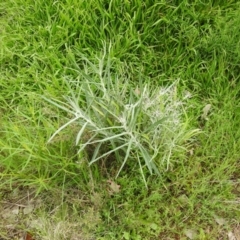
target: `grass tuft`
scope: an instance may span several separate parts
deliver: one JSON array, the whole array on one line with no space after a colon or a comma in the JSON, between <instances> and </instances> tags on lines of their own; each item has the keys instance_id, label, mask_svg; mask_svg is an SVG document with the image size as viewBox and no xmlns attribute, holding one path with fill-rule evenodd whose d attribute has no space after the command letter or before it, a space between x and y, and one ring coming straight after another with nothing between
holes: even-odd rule
<instances>
[{"instance_id":1,"label":"grass tuft","mask_svg":"<svg viewBox=\"0 0 240 240\"><path fill-rule=\"evenodd\" d=\"M129 81L124 73L112 73L111 59L105 60L106 52L105 50L103 56L99 61L97 65L85 58L84 72L79 72L79 79L75 81L67 80L68 90L72 96L64 98L66 102L54 101L45 97L44 99L63 110L74 117L58 129L51 137L48 141L49 142L61 131L68 126L74 124L79 126L79 130L77 134L75 143L79 148L78 153L83 155L86 151L90 157L90 165L101 159L107 158L114 153L117 160L121 162L121 166L117 172L116 177L118 177L121 171L128 161L138 162L143 179L146 185L146 179L143 173L145 166L151 174L161 175L161 168L165 167L168 170L173 152L184 148L182 144L190 141L192 137L198 133L198 129L192 130L187 130L187 123L185 109L185 102L190 93L180 100L177 94L178 81L167 87L158 87L154 89L150 84L141 84L138 86L130 86Z\"/></svg>"}]
</instances>

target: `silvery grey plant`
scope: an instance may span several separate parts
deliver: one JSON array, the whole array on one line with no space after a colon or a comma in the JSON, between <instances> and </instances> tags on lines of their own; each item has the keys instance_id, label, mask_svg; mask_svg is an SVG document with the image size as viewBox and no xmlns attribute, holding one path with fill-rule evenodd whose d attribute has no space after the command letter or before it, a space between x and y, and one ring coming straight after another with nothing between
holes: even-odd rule
<instances>
[{"instance_id":1,"label":"silvery grey plant","mask_svg":"<svg viewBox=\"0 0 240 240\"><path fill-rule=\"evenodd\" d=\"M89 162L90 165L114 153L116 160L122 162L115 177L118 177L127 161L137 161L145 184L146 180L144 173L145 166L151 174L161 175L161 165L168 169L173 152L184 148L184 143L189 140L198 133L198 129L188 130L188 122L185 111L185 106L186 98L179 99L177 93L177 88L179 80L174 81L170 86L164 87L154 87L149 84L142 84L134 87L129 83L126 74L112 70L110 58L108 57L106 62L106 52L104 52L103 57L98 60L98 64L94 64L84 56L82 58L85 63L82 71L79 71L79 80L66 80L70 92L70 96L64 96L65 101L54 100L44 97L47 101L74 116L50 137L49 142L62 130L66 127L72 124L77 123L79 127L75 143L79 148L78 152L83 153L87 151L88 146L92 146L93 150Z\"/></svg>"}]
</instances>

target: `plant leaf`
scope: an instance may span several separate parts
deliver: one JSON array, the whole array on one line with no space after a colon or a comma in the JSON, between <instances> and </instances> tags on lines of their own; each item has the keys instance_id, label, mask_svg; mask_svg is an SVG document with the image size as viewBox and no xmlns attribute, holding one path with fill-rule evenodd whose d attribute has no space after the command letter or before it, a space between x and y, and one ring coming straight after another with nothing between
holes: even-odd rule
<instances>
[{"instance_id":1,"label":"plant leaf","mask_svg":"<svg viewBox=\"0 0 240 240\"><path fill-rule=\"evenodd\" d=\"M82 127L80 131L78 133L76 139L76 143L75 143L77 146L83 133L88 124L88 122L85 122L85 123Z\"/></svg>"},{"instance_id":2,"label":"plant leaf","mask_svg":"<svg viewBox=\"0 0 240 240\"><path fill-rule=\"evenodd\" d=\"M121 171L125 164L128 159L131 149L132 143L132 138L129 142L129 143L126 153L124 160L116 176L116 179L118 177Z\"/></svg>"},{"instance_id":3,"label":"plant leaf","mask_svg":"<svg viewBox=\"0 0 240 240\"><path fill-rule=\"evenodd\" d=\"M113 194L121 192L120 191L120 185L119 185L115 182L111 180L107 180L108 184L109 182L110 193Z\"/></svg>"}]
</instances>

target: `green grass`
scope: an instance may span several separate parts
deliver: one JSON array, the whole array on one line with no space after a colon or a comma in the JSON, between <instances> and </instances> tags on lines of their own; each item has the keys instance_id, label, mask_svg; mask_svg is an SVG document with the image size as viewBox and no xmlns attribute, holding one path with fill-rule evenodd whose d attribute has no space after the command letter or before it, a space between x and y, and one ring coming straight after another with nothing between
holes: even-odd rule
<instances>
[{"instance_id":1,"label":"green grass","mask_svg":"<svg viewBox=\"0 0 240 240\"><path fill-rule=\"evenodd\" d=\"M10 0L0 3L0 182L0 238L12 239L22 232L29 232L37 239L132 239L189 239L188 234L192 232L196 239L228 239L228 233L237 234L240 217L239 207L240 149L240 71L239 67L240 49L240 35L238 27L240 23L240 4L236 1L137 1L101 1L97 0L85 1L72 0L49 2L41 0L31 1ZM154 139L154 131L149 131L147 138L144 134L152 119L143 110L144 105L130 113L135 115L129 121L133 131L141 140L144 148L156 157L154 161L160 170L160 176L149 173L148 160L127 135L111 138L121 133L117 131L103 132L93 141L112 140L105 144L102 152L95 152L99 156L105 156L89 166L96 148L92 146L84 152L79 152L79 143L76 147L76 138L84 123L78 119L60 132L48 143L49 139L56 131L73 117L74 113L65 97L78 97L74 106L79 105L100 127L115 127L117 122L115 118L126 104L138 101L145 86L150 89L150 96L156 89L169 87L177 81L177 100L182 101L187 92L192 96L183 105L179 131L185 134L195 129L202 130L197 135L181 139L177 145L182 151L173 151L167 168L162 162L166 144L172 139L173 125L159 141L156 155L151 147L150 139ZM116 152L114 147L127 142L126 149L108 157L103 154L109 151ZM34 208L28 215L23 212L34 201ZM105 84L110 82L111 88L98 88L101 81ZM53 102L60 101L67 109L57 107ZM90 136L86 131L81 144L89 140ZM204 115L203 108L210 103L211 109ZM115 99L109 105L103 95ZM171 100L169 105L165 105L166 115L171 105ZM89 101L89 95L94 101L94 108ZM99 74L102 65L103 75ZM20 206L16 214L16 206Z\"/></svg>"}]
</instances>

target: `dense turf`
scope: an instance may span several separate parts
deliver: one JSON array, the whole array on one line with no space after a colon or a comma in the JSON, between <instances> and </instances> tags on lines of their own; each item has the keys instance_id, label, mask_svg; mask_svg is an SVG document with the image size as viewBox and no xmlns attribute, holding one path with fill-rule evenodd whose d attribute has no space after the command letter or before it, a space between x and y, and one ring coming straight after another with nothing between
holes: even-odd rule
<instances>
[{"instance_id":1,"label":"dense turf","mask_svg":"<svg viewBox=\"0 0 240 240\"><path fill-rule=\"evenodd\" d=\"M11 215L0 214L0 238L13 240L14 231L29 231L37 239L171 239L227 239L231 233L236 235L236 227L240 220L239 208L240 119L240 40L240 4L236 1L142 1L138 0L128 1L73 0L57 1L44 1L8 0L0 3L0 175L1 204L0 212L6 212L11 201L17 202L28 199L24 206L31 200L38 203L31 213L19 216L21 221L12 222ZM200 129L201 133L191 138L182 138L182 144L188 151L173 152L168 170L162 166L160 176L150 175L144 167L139 169L138 158L143 153L135 148L133 153L128 148L122 152L132 157L130 162L125 164L118 178L114 179L121 165L121 152L118 161L114 155L96 162L89 167L87 162L91 160L92 149L78 154L79 147L74 144L79 131L84 123L75 121L62 131L47 145L48 140L54 132L72 118L71 112L63 110L43 99L68 103L64 96L77 95L79 90L74 84L71 89L67 83L93 81L92 88L79 97L80 105L88 111L88 95L102 96L96 84L102 65L103 67L103 82L110 78L112 86L109 90L126 87L126 103L134 92L137 98L142 92L141 86L149 85L151 89L167 86L178 81L177 95L182 99L187 94L192 94L185 107L186 112L182 120L188 123L181 130L187 131ZM90 111L93 120L99 120L106 106L97 101L101 107L97 114ZM120 111L121 102L114 102L109 111ZM114 127L115 123L110 116L105 119L108 127ZM145 149L152 150L145 142L153 137L142 135ZM144 125L136 128L143 132L150 120L145 118ZM101 154L112 149L114 145L109 144ZM167 145L167 135L160 144ZM114 143L124 142L120 136ZM89 136L85 133L83 141L87 141ZM147 189L143 180L143 174L147 184ZM159 158L163 155L160 149Z\"/></svg>"}]
</instances>

